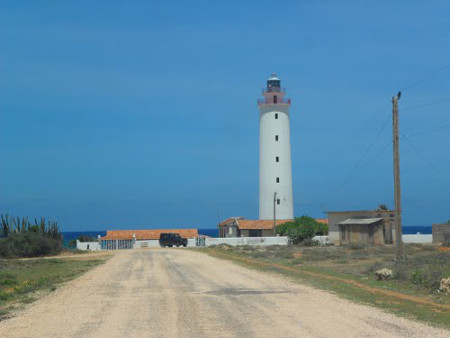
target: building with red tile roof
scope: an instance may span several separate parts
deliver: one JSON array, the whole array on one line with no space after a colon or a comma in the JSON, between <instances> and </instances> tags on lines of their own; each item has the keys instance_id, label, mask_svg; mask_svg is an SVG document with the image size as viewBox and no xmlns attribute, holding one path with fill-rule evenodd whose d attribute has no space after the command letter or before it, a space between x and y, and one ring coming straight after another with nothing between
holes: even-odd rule
<instances>
[{"instance_id":1,"label":"building with red tile roof","mask_svg":"<svg viewBox=\"0 0 450 338\"><path fill-rule=\"evenodd\" d=\"M100 239L105 240L133 240L134 236L136 240L159 240L161 233L175 233L179 234L183 238L198 238L198 229L153 229L151 230L108 230L106 235Z\"/></svg>"},{"instance_id":2,"label":"building with red tile roof","mask_svg":"<svg viewBox=\"0 0 450 338\"><path fill-rule=\"evenodd\" d=\"M233 217L227 219L219 224L219 237L223 238L228 237L270 237L275 236L274 227L274 220L247 220L242 217ZM294 220L276 220L276 224L277 226Z\"/></svg>"},{"instance_id":3,"label":"building with red tile roof","mask_svg":"<svg viewBox=\"0 0 450 338\"><path fill-rule=\"evenodd\" d=\"M180 236L189 240L199 238L198 229L152 229L150 230L108 230L105 237L100 238L101 244L101 248L106 250L127 249L137 248L158 247L160 235L163 233L175 233L180 235Z\"/></svg>"}]
</instances>

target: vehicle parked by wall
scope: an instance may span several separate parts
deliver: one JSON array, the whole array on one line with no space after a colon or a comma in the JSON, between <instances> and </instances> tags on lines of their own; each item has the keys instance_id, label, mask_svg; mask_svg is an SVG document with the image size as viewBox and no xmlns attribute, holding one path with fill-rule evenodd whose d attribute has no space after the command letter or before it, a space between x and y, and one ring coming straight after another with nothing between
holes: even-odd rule
<instances>
[{"instance_id":1,"label":"vehicle parked by wall","mask_svg":"<svg viewBox=\"0 0 450 338\"><path fill-rule=\"evenodd\" d=\"M160 233L159 243L161 247L173 247L174 245L178 247L182 245L182 246L186 247L188 242L186 238L181 237L179 234L175 233Z\"/></svg>"}]
</instances>

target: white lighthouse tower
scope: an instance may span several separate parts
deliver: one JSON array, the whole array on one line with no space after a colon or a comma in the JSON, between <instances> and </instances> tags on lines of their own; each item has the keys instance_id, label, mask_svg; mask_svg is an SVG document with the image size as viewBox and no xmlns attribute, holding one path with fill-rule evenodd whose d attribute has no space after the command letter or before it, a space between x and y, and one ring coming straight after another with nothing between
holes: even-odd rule
<instances>
[{"instance_id":1,"label":"white lighthouse tower","mask_svg":"<svg viewBox=\"0 0 450 338\"><path fill-rule=\"evenodd\" d=\"M259 109L260 133L259 160L259 219L263 220L274 219L293 219L293 202L292 179L290 133L290 124L289 111L291 100L285 97L285 90L280 87L280 80L274 72L270 77L267 81L267 89L263 90L263 99L258 100Z\"/></svg>"}]
</instances>

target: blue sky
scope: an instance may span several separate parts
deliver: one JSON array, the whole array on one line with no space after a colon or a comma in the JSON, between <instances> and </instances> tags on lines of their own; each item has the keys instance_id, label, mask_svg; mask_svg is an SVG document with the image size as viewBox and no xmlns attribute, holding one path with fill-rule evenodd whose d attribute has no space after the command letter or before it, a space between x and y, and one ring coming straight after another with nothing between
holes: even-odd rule
<instances>
[{"instance_id":1,"label":"blue sky","mask_svg":"<svg viewBox=\"0 0 450 338\"><path fill-rule=\"evenodd\" d=\"M446 1L382 1L373 2L351 1L85 1L1 1L0 9L0 212L35 217L43 216L59 221L64 230L92 230L151 227L216 227L218 214L221 219L232 216L258 217L258 111L256 100L270 72L277 72L292 99L291 122L295 214L322 217L325 210L372 209L383 203L393 207L391 120L391 97L399 90L404 89L400 102L402 191L403 195L404 225L428 225L450 219L450 4Z\"/></svg>"}]
</instances>

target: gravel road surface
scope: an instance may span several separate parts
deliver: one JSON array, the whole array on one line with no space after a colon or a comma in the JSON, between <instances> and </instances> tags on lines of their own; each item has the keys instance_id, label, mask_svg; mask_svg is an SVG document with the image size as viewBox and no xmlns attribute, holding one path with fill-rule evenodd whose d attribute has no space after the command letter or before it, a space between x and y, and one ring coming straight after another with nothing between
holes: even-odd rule
<instances>
[{"instance_id":1,"label":"gravel road surface","mask_svg":"<svg viewBox=\"0 0 450 338\"><path fill-rule=\"evenodd\" d=\"M106 263L96 268L29 306L15 317L0 323L0 337L232 337L450 337L450 332L394 316L373 308L352 303L325 292L291 282L284 277L246 269L231 262L210 257L205 254L184 249L150 249L118 252Z\"/></svg>"}]
</instances>

